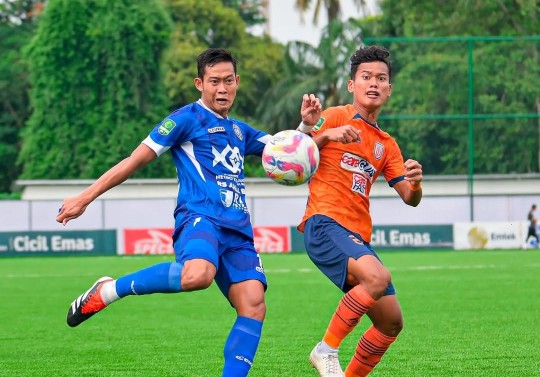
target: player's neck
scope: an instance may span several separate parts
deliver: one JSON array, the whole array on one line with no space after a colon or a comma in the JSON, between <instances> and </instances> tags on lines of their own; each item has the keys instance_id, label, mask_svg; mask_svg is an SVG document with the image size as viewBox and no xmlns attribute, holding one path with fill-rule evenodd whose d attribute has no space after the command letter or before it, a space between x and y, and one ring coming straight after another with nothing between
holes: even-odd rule
<instances>
[{"instance_id":1,"label":"player's neck","mask_svg":"<svg viewBox=\"0 0 540 377\"><path fill-rule=\"evenodd\" d=\"M358 114L365 120L370 123L375 124L377 124L377 120L380 113L381 109L382 108L378 107L375 109L369 109L360 105L356 103L353 104L353 105Z\"/></svg>"}]
</instances>

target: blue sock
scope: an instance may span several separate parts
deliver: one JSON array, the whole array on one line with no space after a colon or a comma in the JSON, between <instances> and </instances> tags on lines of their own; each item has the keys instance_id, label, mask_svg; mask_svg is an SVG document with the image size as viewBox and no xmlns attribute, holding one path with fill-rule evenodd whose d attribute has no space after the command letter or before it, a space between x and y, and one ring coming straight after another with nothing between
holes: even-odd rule
<instances>
[{"instance_id":1,"label":"blue sock","mask_svg":"<svg viewBox=\"0 0 540 377\"><path fill-rule=\"evenodd\" d=\"M183 264L172 262L166 262L151 266L128 275L118 278L116 282L116 290L119 297L124 297L128 295L141 295L155 293L174 293L182 291L180 282Z\"/></svg>"},{"instance_id":2,"label":"blue sock","mask_svg":"<svg viewBox=\"0 0 540 377\"><path fill-rule=\"evenodd\" d=\"M243 377L247 376L251 367L257 350L261 335L263 323L257 320L245 317L238 316L232 328L224 347L224 352L225 362L222 377Z\"/></svg>"}]
</instances>

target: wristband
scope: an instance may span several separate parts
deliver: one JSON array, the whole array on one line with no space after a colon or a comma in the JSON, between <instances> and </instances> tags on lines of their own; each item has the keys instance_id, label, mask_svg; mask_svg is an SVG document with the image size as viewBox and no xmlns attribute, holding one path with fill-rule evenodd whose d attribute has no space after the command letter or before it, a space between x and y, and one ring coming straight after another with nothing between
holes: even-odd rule
<instances>
[{"instance_id":1,"label":"wristband","mask_svg":"<svg viewBox=\"0 0 540 377\"><path fill-rule=\"evenodd\" d=\"M421 189L422 188L421 184L421 180L417 185L415 185L410 181L409 180L409 185L411 190L413 191L417 191Z\"/></svg>"},{"instance_id":2,"label":"wristband","mask_svg":"<svg viewBox=\"0 0 540 377\"><path fill-rule=\"evenodd\" d=\"M299 125L297 129L298 130L304 133L310 133L314 126L309 126L304 123L303 124L303 120Z\"/></svg>"}]
</instances>

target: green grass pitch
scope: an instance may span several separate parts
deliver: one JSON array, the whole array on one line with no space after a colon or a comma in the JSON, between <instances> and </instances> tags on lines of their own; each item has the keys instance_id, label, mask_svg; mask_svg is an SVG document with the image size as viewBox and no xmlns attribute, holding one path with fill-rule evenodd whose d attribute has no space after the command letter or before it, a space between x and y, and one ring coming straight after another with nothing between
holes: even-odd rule
<instances>
[{"instance_id":1,"label":"green grass pitch","mask_svg":"<svg viewBox=\"0 0 540 377\"><path fill-rule=\"evenodd\" d=\"M0 259L0 376L146 376L219 377L222 360L222 347L236 315L215 286L205 291L169 295L159 294L142 297L129 297L113 305L77 328L69 328L64 321L70 302L102 275L118 276L164 260L172 260L171 256L119 257L36 257ZM521 377L540 376L540 251L400 251L396 252L380 252L380 256L391 271L405 318L404 330L373 373L373 377L490 376ZM263 259L269 282L267 297L268 312L259 349L250 377L318 376L306 360L313 346L321 337L341 294L312 264L306 254L273 255L263 254ZM340 353L342 367L347 365L358 339L370 321L365 317L359 326L343 343Z\"/></svg>"}]
</instances>

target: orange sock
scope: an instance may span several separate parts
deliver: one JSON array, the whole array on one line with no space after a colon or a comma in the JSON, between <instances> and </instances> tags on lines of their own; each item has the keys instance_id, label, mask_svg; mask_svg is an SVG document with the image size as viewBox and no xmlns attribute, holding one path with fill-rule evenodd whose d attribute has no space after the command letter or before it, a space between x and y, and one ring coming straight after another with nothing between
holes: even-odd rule
<instances>
[{"instance_id":1,"label":"orange sock","mask_svg":"<svg viewBox=\"0 0 540 377\"><path fill-rule=\"evenodd\" d=\"M354 328L359 322L362 315L368 311L376 302L361 285L357 285L344 295L340 301L336 310L330 322L323 339L330 347L338 348L343 340Z\"/></svg>"},{"instance_id":2,"label":"orange sock","mask_svg":"<svg viewBox=\"0 0 540 377\"><path fill-rule=\"evenodd\" d=\"M390 337L385 335L380 332L372 325L363 335L358 344L354 355L346 369L345 374L346 377L365 377L372 371L379 362L388 348L396 339L396 337Z\"/></svg>"}]
</instances>

